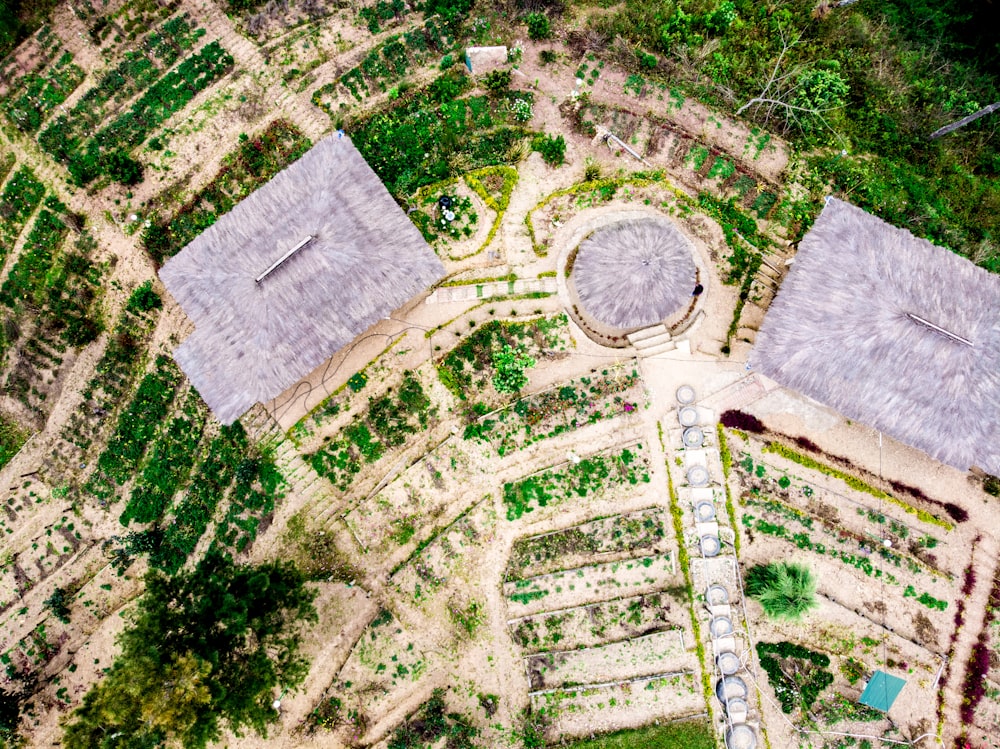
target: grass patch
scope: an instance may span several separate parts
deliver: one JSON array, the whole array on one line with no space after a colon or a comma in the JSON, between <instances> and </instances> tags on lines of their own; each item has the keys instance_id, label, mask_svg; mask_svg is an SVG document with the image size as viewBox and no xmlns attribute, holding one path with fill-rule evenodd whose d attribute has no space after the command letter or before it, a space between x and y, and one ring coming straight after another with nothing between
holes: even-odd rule
<instances>
[{"instance_id":1,"label":"grass patch","mask_svg":"<svg viewBox=\"0 0 1000 749\"><path fill-rule=\"evenodd\" d=\"M597 738L580 741L568 745L568 749L715 749L716 743L715 736L708 721L701 719L693 719L662 725L653 725L635 729L619 731L601 736Z\"/></svg>"},{"instance_id":2,"label":"grass patch","mask_svg":"<svg viewBox=\"0 0 1000 749\"><path fill-rule=\"evenodd\" d=\"M24 444L28 437L28 432L21 429L16 422L0 413L0 469L4 466L14 457Z\"/></svg>"}]
</instances>

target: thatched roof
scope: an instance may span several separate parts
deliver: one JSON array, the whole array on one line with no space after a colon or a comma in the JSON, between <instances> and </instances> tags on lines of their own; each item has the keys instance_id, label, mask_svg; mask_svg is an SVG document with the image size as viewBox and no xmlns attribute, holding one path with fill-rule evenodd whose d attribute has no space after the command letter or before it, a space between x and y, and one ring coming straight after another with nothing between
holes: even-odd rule
<instances>
[{"instance_id":1,"label":"thatched roof","mask_svg":"<svg viewBox=\"0 0 1000 749\"><path fill-rule=\"evenodd\" d=\"M766 316L750 359L754 367L775 380L963 471L972 466L1000 475L1000 294L1000 278L955 255L846 203L832 198L800 245L795 263Z\"/></svg>"},{"instance_id":2,"label":"thatched roof","mask_svg":"<svg viewBox=\"0 0 1000 749\"><path fill-rule=\"evenodd\" d=\"M162 267L159 277L195 324L195 331L174 352L175 359L222 423L231 423L257 402L271 400L365 330L441 278L445 272L441 263L349 140L336 136L322 141L211 226ZM256 280L292 250L291 254L260 281Z\"/></svg>"},{"instance_id":3,"label":"thatched roof","mask_svg":"<svg viewBox=\"0 0 1000 749\"><path fill-rule=\"evenodd\" d=\"M659 323L682 308L690 301L696 282L696 270L693 245L672 222L665 219L638 219L619 222L598 230L581 243L570 275L582 305L590 315L602 323L619 329L631 329Z\"/></svg>"}]
</instances>

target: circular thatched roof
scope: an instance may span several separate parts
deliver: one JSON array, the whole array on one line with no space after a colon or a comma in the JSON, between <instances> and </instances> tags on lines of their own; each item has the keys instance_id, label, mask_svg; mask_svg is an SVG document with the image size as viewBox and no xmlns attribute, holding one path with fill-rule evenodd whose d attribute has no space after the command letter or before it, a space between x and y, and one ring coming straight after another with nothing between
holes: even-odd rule
<instances>
[{"instance_id":1,"label":"circular thatched roof","mask_svg":"<svg viewBox=\"0 0 1000 749\"><path fill-rule=\"evenodd\" d=\"M696 269L692 244L670 220L650 218L624 221L600 229L581 243L571 273L571 278L585 311L600 322L619 329L631 329L659 323L680 310L690 301L696 282Z\"/></svg>"}]
</instances>

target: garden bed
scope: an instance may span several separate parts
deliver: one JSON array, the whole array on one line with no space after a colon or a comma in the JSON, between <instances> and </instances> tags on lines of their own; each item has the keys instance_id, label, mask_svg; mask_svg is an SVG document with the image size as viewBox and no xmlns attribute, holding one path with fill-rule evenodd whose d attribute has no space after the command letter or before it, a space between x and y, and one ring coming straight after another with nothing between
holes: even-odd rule
<instances>
[{"instance_id":1,"label":"garden bed","mask_svg":"<svg viewBox=\"0 0 1000 749\"><path fill-rule=\"evenodd\" d=\"M508 622L514 642L526 653L530 654L549 650L585 648L628 639L663 630L681 631L690 628L690 619L683 595L680 600L674 597L681 590L674 586L657 592L583 605L575 608L529 616Z\"/></svg>"},{"instance_id":2,"label":"garden bed","mask_svg":"<svg viewBox=\"0 0 1000 749\"><path fill-rule=\"evenodd\" d=\"M540 508L557 505L569 499L599 496L622 487L635 487L650 482L649 457L640 442L622 449L614 449L554 467L503 486L503 497L508 520L515 520Z\"/></svg>"},{"instance_id":3,"label":"garden bed","mask_svg":"<svg viewBox=\"0 0 1000 749\"><path fill-rule=\"evenodd\" d=\"M626 368L618 371L605 369L598 374L573 380L521 399L509 406L481 417L464 429L464 438L478 440L489 444L501 457L510 452L523 449L537 442L570 432L587 425L633 413L648 405L645 388L635 367L629 373Z\"/></svg>"},{"instance_id":4,"label":"garden bed","mask_svg":"<svg viewBox=\"0 0 1000 749\"><path fill-rule=\"evenodd\" d=\"M694 671L697 665L693 654L685 649L681 630L664 630L600 646L569 650L550 651L528 656L524 659L529 681L529 688L532 692L558 688L623 681L646 676L683 671Z\"/></svg>"},{"instance_id":5,"label":"garden bed","mask_svg":"<svg viewBox=\"0 0 1000 749\"><path fill-rule=\"evenodd\" d=\"M615 562L601 563L530 578L504 583L503 592L507 599L509 615L513 618L525 617L546 611L552 611L579 606L601 599L605 600L656 592L675 584L677 574L672 554L659 554Z\"/></svg>"},{"instance_id":6,"label":"garden bed","mask_svg":"<svg viewBox=\"0 0 1000 749\"><path fill-rule=\"evenodd\" d=\"M592 736L596 725L608 730L635 727L655 722L702 714L706 707L694 674L678 674L659 678L646 679L627 684L570 691L564 690L533 696L531 702L533 711L542 713L546 721L545 738L553 743L565 738Z\"/></svg>"},{"instance_id":7,"label":"garden bed","mask_svg":"<svg viewBox=\"0 0 1000 749\"><path fill-rule=\"evenodd\" d=\"M639 552L663 552L669 544L665 539L664 510L655 507L626 514L601 518L568 528L519 540L513 546L507 567L506 580L514 580L541 575L569 567L579 566L597 557L604 561L619 561L611 557L618 555L634 556Z\"/></svg>"}]
</instances>

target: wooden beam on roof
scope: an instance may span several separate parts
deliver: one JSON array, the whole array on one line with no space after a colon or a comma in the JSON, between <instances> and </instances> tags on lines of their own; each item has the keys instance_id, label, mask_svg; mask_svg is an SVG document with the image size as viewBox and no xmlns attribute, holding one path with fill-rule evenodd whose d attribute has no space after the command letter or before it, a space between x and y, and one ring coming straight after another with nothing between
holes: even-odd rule
<instances>
[{"instance_id":1,"label":"wooden beam on roof","mask_svg":"<svg viewBox=\"0 0 1000 749\"><path fill-rule=\"evenodd\" d=\"M316 237L308 235L268 267L265 271L255 278L255 283L259 284L271 273L292 256L301 249L307 245Z\"/></svg>"}]
</instances>

